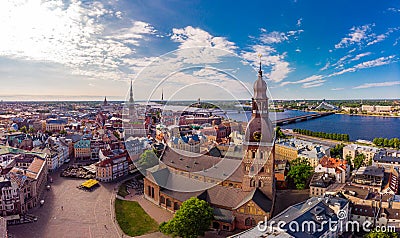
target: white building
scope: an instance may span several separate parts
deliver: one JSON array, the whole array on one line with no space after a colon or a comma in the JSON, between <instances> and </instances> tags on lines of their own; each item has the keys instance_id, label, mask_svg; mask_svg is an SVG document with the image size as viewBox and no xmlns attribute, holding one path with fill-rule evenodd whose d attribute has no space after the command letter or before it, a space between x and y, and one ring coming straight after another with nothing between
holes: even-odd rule
<instances>
[{"instance_id":1,"label":"white building","mask_svg":"<svg viewBox=\"0 0 400 238\"><path fill-rule=\"evenodd\" d=\"M350 157L353 165L354 163L353 162L355 157L359 154L364 154L365 157L364 164L368 164L372 160L379 149L375 147L369 146L365 146L354 144L348 144L350 145L346 145L343 149L343 158L345 159L348 157Z\"/></svg>"},{"instance_id":2,"label":"white building","mask_svg":"<svg viewBox=\"0 0 400 238\"><path fill-rule=\"evenodd\" d=\"M319 161L319 163L315 168L315 172L318 173L327 173L327 174L335 176L336 182L339 183L345 183L347 178L349 178L350 174L350 167L347 163L347 161L334 158L324 157Z\"/></svg>"}]
</instances>

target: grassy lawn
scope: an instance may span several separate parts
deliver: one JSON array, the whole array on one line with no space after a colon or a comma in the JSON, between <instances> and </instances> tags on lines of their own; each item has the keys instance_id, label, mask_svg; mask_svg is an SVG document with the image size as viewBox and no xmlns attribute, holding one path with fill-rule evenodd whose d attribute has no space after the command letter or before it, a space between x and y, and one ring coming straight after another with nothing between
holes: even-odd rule
<instances>
[{"instance_id":1,"label":"grassy lawn","mask_svg":"<svg viewBox=\"0 0 400 238\"><path fill-rule=\"evenodd\" d=\"M116 199L115 204L116 218L121 228L127 235L132 236L138 236L149 233L153 232L158 231L158 223L148 215L138 203L134 201L127 201Z\"/></svg>"},{"instance_id":2,"label":"grassy lawn","mask_svg":"<svg viewBox=\"0 0 400 238\"><path fill-rule=\"evenodd\" d=\"M123 183L119 186L118 193L119 196L124 197L128 195L126 184L127 184L127 181Z\"/></svg>"}]
</instances>

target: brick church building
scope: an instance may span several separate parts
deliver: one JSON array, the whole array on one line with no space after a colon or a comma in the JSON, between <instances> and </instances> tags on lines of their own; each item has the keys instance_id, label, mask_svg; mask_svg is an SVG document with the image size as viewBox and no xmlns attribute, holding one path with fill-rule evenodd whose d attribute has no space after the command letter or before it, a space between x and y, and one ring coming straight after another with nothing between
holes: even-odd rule
<instances>
[{"instance_id":1,"label":"brick church building","mask_svg":"<svg viewBox=\"0 0 400 238\"><path fill-rule=\"evenodd\" d=\"M237 229L247 229L255 226L260 221L264 221L264 217L271 218L275 201L275 192L274 160L275 155L274 144L274 130L268 115L268 98L266 93L267 87L266 83L263 79L260 62L260 68L257 79L254 84L254 94L252 100L252 117L247 127L243 147L243 156L242 160L226 157L222 158L204 154L194 156L193 153L180 151L178 152L168 147L163 152L158 165L147 170L144 180L144 197L159 206L173 212L177 211L183 202L192 197L197 197L208 202L214 210L214 220L212 224L212 228L230 231Z\"/></svg>"}]
</instances>

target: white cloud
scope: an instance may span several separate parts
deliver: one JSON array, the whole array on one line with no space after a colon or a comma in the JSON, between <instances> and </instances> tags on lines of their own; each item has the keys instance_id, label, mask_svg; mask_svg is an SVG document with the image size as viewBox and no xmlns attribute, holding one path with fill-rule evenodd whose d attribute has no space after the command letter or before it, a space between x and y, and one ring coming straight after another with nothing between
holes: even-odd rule
<instances>
[{"instance_id":1,"label":"white cloud","mask_svg":"<svg viewBox=\"0 0 400 238\"><path fill-rule=\"evenodd\" d=\"M119 70L119 66L129 66L123 64L124 59L135 53L135 48L146 35L154 34L155 30L147 23L139 21L123 22L132 26L115 31L109 28L105 23L111 19L121 21L122 13L111 10L101 2L95 1L86 2L74 1L65 4L62 0L48 1L24 1L20 0L12 1L0 1L0 31L4 33L0 39L0 56L25 60L43 61L61 64L69 68L71 73L94 78L109 79L126 79L126 75Z\"/></svg>"},{"instance_id":2,"label":"white cloud","mask_svg":"<svg viewBox=\"0 0 400 238\"><path fill-rule=\"evenodd\" d=\"M361 53L356 55L354 58L350 59L350 62L355 61L357 61L362 58L366 56L372 55L371 54L371 52L364 52L366 53Z\"/></svg>"},{"instance_id":3,"label":"white cloud","mask_svg":"<svg viewBox=\"0 0 400 238\"><path fill-rule=\"evenodd\" d=\"M253 45L250 51L242 51L241 56L248 61L252 62L252 64L258 66L259 59L258 55L261 54L261 58L262 64L264 68L264 74L271 80L275 82L279 82L286 78L289 73L293 70L285 59L286 55L285 53L281 54L277 53L277 51L272 47L267 45L263 45ZM265 70L265 66L270 68L270 70Z\"/></svg>"},{"instance_id":4,"label":"white cloud","mask_svg":"<svg viewBox=\"0 0 400 238\"><path fill-rule=\"evenodd\" d=\"M398 27L394 28L390 28L384 33L379 35L373 34L375 33L371 34L371 36L372 40L367 43L367 47L368 46L375 44L384 40L388 37L390 36L390 34L394 32L399 30L400 28Z\"/></svg>"},{"instance_id":5,"label":"white cloud","mask_svg":"<svg viewBox=\"0 0 400 238\"><path fill-rule=\"evenodd\" d=\"M260 37L261 42L266 44L270 44L279 43L288 40L288 37L283 32L273 31L273 32L262 34Z\"/></svg>"},{"instance_id":6,"label":"white cloud","mask_svg":"<svg viewBox=\"0 0 400 238\"><path fill-rule=\"evenodd\" d=\"M299 53L301 52L301 51L298 47L295 51Z\"/></svg>"},{"instance_id":7,"label":"white cloud","mask_svg":"<svg viewBox=\"0 0 400 238\"><path fill-rule=\"evenodd\" d=\"M358 26L360 27L355 27L355 26L350 29L350 32L347 37L342 38L340 42L334 46L336 47L334 48L343 48L347 47L356 43L359 43L364 40L368 37L368 33L371 31L371 27L375 25L367 24L369 25Z\"/></svg>"},{"instance_id":8,"label":"white cloud","mask_svg":"<svg viewBox=\"0 0 400 238\"><path fill-rule=\"evenodd\" d=\"M297 24L296 24L299 28L302 24L302 22L303 18L299 18L297 21Z\"/></svg>"},{"instance_id":9,"label":"white cloud","mask_svg":"<svg viewBox=\"0 0 400 238\"><path fill-rule=\"evenodd\" d=\"M312 75L312 76L305 78L301 80L295 81L290 81L282 82L280 85L280 86L284 86L290 84L302 84L303 82L303 86L306 86L311 85L317 83L322 83L326 80L321 80L325 77L322 75Z\"/></svg>"},{"instance_id":10,"label":"white cloud","mask_svg":"<svg viewBox=\"0 0 400 238\"><path fill-rule=\"evenodd\" d=\"M302 86L302 88L307 88L318 87L323 85L323 82L327 81L325 80L316 80L316 81L304 83Z\"/></svg>"},{"instance_id":11,"label":"white cloud","mask_svg":"<svg viewBox=\"0 0 400 238\"><path fill-rule=\"evenodd\" d=\"M108 39L112 39L121 40L126 43L132 44L138 46L139 46L139 39L143 39L145 35L151 34L155 34L157 32L156 31L153 26L152 26L148 23L140 21L133 21L131 27L127 28L119 29L109 36L107 36Z\"/></svg>"},{"instance_id":12,"label":"white cloud","mask_svg":"<svg viewBox=\"0 0 400 238\"><path fill-rule=\"evenodd\" d=\"M367 43L367 46L375 44L384 40L387 36L388 35L382 34L381 34L377 36L376 37L374 40Z\"/></svg>"},{"instance_id":13,"label":"white cloud","mask_svg":"<svg viewBox=\"0 0 400 238\"><path fill-rule=\"evenodd\" d=\"M330 62L328 62L324 65L325 66L321 68L320 71L323 71L329 68L330 66Z\"/></svg>"},{"instance_id":14,"label":"white cloud","mask_svg":"<svg viewBox=\"0 0 400 238\"><path fill-rule=\"evenodd\" d=\"M387 10L394 12L400 12L400 9L398 9L391 7L393 8L388 8Z\"/></svg>"},{"instance_id":15,"label":"white cloud","mask_svg":"<svg viewBox=\"0 0 400 238\"><path fill-rule=\"evenodd\" d=\"M391 86L400 85L400 81L391 81L389 82L372 83L367 83L354 87L354 89L362 89L374 87L387 87Z\"/></svg>"},{"instance_id":16,"label":"white cloud","mask_svg":"<svg viewBox=\"0 0 400 238\"><path fill-rule=\"evenodd\" d=\"M213 47L225 50L232 51L236 49L235 43L229 41L224 37L217 37L213 36L209 33L199 28L197 28L190 26L183 28L173 28L171 38L174 41L180 43L179 48L181 49L185 48L200 47Z\"/></svg>"},{"instance_id":17,"label":"white cloud","mask_svg":"<svg viewBox=\"0 0 400 238\"><path fill-rule=\"evenodd\" d=\"M335 91L345 90L343 89L345 88L333 88L330 90Z\"/></svg>"},{"instance_id":18,"label":"white cloud","mask_svg":"<svg viewBox=\"0 0 400 238\"><path fill-rule=\"evenodd\" d=\"M352 67L345 69L342 70L338 72L333 73L327 76L327 77L331 77L341 75L345 73L352 72L354 72L358 70L367 68L376 67L389 64L395 62L395 55L390 55L392 56L382 57L372 60L363 62L356 65Z\"/></svg>"}]
</instances>

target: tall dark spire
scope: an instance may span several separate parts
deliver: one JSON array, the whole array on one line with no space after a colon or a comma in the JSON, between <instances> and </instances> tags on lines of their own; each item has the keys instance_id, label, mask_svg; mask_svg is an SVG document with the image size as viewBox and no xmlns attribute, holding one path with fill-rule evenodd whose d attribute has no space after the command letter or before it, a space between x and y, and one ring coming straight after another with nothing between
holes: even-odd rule
<instances>
[{"instance_id":1,"label":"tall dark spire","mask_svg":"<svg viewBox=\"0 0 400 238\"><path fill-rule=\"evenodd\" d=\"M262 76L262 72L261 61L261 54L258 55L260 61L259 64L259 72L258 70L259 76L263 77Z\"/></svg>"},{"instance_id":2,"label":"tall dark spire","mask_svg":"<svg viewBox=\"0 0 400 238\"><path fill-rule=\"evenodd\" d=\"M161 101L164 101L163 88L162 90Z\"/></svg>"},{"instance_id":3,"label":"tall dark spire","mask_svg":"<svg viewBox=\"0 0 400 238\"><path fill-rule=\"evenodd\" d=\"M131 79L130 92L130 96L129 103L134 103L133 94L133 90L132 81Z\"/></svg>"}]
</instances>

